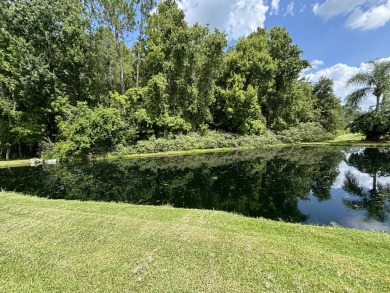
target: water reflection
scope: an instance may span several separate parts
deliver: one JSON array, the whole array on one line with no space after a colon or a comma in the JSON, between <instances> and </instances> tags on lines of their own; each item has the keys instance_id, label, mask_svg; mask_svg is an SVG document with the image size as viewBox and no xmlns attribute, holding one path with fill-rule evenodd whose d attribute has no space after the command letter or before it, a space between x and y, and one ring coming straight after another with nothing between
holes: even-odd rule
<instances>
[{"instance_id":1,"label":"water reflection","mask_svg":"<svg viewBox=\"0 0 390 293\"><path fill-rule=\"evenodd\" d=\"M361 184L357 176L350 170L346 172L343 187L343 189L353 197L346 197L343 204L352 209L366 210L366 220L370 220L373 219L377 221L384 222L389 219L390 209L390 182L381 183L377 178L390 176L390 149L367 148L361 151L352 153L346 160L348 165L355 168L362 173L369 175L372 179L372 183L369 188Z\"/></svg>"},{"instance_id":2,"label":"water reflection","mask_svg":"<svg viewBox=\"0 0 390 293\"><path fill-rule=\"evenodd\" d=\"M100 162L80 164L63 164L52 166L41 166L33 168L16 168L0 170L0 187L6 190L12 190L42 197L104 201L116 201L155 205L171 205L175 207L222 210L254 217L262 217L292 222L327 224L332 221L339 221L332 218L332 211L321 208L330 203L335 206L332 210L341 210L350 217L347 211L361 212L361 207L369 212L369 216L390 226L387 222L389 214L388 205L388 192L383 192L388 186L375 179L377 194L387 194L383 201L375 211L366 202L374 196L358 183L359 177L355 170L366 170L356 166L356 156L362 156L368 160L365 150L350 154L341 148L317 147L301 147L299 148L279 148L257 151L177 157L155 158L109 162ZM378 177L389 176L384 164L369 172L374 181L374 174ZM346 174L340 172L340 164L344 159L348 164ZM342 176L342 190L334 185ZM389 158L381 157L380 161L390 164ZM311 203L311 208L302 208L302 204ZM389 154L389 150L380 150L381 155ZM345 192L349 193L352 197L345 198ZM338 201L340 196L345 199ZM341 218L340 224L345 224Z\"/></svg>"}]
</instances>

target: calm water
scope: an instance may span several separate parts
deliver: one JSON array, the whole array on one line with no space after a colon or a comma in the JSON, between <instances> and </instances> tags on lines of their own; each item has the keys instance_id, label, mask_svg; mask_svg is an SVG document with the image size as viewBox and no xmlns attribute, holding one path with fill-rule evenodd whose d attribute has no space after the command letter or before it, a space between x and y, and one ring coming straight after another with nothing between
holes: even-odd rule
<instances>
[{"instance_id":1,"label":"calm water","mask_svg":"<svg viewBox=\"0 0 390 293\"><path fill-rule=\"evenodd\" d=\"M156 205L170 205L176 207L222 210L241 214L252 217L260 217L291 222L327 225L334 223L344 226L362 229L370 229L390 232L390 148L362 148L352 149L329 147L300 147L220 154L140 159L114 162L100 162L77 164L64 164L4 169L0 169L0 189L21 192L42 197L87 200L128 202L137 204Z\"/></svg>"}]
</instances>

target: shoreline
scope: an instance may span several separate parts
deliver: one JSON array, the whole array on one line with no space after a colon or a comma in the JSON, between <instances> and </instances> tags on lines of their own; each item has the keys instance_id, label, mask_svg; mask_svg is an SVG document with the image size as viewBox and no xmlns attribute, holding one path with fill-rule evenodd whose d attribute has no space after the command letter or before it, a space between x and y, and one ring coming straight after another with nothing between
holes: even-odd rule
<instances>
[{"instance_id":1,"label":"shoreline","mask_svg":"<svg viewBox=\"0 0 390 293\"><path fill-rule=\"evenodd\" d=\"M202 149L198 149L178 151L172 151L152 153L143 153L135 154L117 155L109 154L85 159L87 161L102 161L104 160L111 161L127 159L132 159L154 157L180 156L201 154L214 153L225 153L229 152L250 150L259 149L264 149L274 147L312 146L335 146L358 147L390 147L390 142L373 142L360 139L353 139L361 136L348 134L337 137L333 140L320 142L305 142L289 144L271 144L258 147L232 147L224 148ZM30 159L20 159L16 160L0 160L0 168L21 167L30 166ZM69 161L82 161L83 159L72 159Z\"/></svg>"}]
</instances>

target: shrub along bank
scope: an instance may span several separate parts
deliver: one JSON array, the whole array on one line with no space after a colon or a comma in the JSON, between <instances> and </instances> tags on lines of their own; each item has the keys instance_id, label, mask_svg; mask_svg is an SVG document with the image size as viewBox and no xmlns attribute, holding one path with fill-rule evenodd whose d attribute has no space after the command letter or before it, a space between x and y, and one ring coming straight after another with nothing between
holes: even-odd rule
<instances>
[{"instance_id":1,"label":"shrub along bank","mask_svg":"<svg viewBox=\"0 0 390 293\"><path fill-rule=\"evenodd\" d=\"M241 135L230 133L214 131L208 131L202 135L198 133L180 134L157 138L153 136L146 140L140 140L135 143L130 145L122 144L118 144L115 149L111 154L120 156L132 154L158 153L162 152L181 151L210 149L231 148L256 148L273 145L306 142L318 142L334 138L334 134L328 133L319 123L302 123L297 126L280 132L276 134L270 131L266 131L260 135ZM64 142L62 143L47 147L42 156L46 158L63 158L86 157L92 158L106 153L102 153L99 151L94 152L90 144L86 143L82 144L77 144Z\"/></svg>"}]
</instances>

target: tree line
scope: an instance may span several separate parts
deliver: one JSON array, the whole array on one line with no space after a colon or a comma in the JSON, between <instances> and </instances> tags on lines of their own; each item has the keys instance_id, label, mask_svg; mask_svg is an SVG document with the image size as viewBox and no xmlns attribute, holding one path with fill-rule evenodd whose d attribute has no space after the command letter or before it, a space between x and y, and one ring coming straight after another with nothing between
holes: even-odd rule
<instances>
[{"instance_id":1,"label":"tree line","mask_svg":"<svg viewBox=\"0 0 390 293\"><path fill-rule=\"evenodd\" d=\"M332 133L343 127L345 120L340 102L333 92L333 81L322 77L315 85L300 77L301 71L311 66L309 62L301 58L302 52L284 27L261 28L242 38L228 48L226 34L199 24L189 25L185 19L185 15L174 0L164 0L157 3L151 0L9 0L0 2L0 151L3 158L34 155L48 148L70 155L81 149L84 154L111 152L120 145L131 145L138 141L154 137L167 137L194 132L206 135L209 130L238 134L262 135L268 131L278 132L306 123L313 123Z\"/></svg>"}]
</instances>

